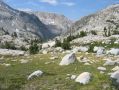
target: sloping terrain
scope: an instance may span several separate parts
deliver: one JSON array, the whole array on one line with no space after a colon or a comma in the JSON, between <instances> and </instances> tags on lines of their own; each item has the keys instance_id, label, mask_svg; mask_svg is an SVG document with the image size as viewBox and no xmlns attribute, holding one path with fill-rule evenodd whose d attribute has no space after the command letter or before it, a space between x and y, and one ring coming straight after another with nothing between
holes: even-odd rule
<instances>
[{"instance_id":1,"label":"sloping terrain","mask_svg":"<svg viewBox=\"0 0 119 90\"><path fill-rule=\"evenodd\" d=\"M55 13L41 12L36 11L38 12L32 12L34 11L28 13L30 13L36 15L47 27L55 36L63 34L67 32L72 24L74 23L63 15L55 14Z\"/></svg>"},{"instance_id":2,"label":"sloping terrain","mask_svg":"<svg viewBox=\"0 0 119 90\"><path fill-rule=\"evenodd\" d=\"M30 39L35 38L44 39L42 40L50 38L52 34L47 28L35 15L26 13L21 11L16 10L12 8L6 4L2 1L0 1L0 32L3 34L7 32L7 34L9 33L10 35L14 34L14 31L18 36L19 38Z\"/></svg>"},{"instance_id":3,"label":"sloping terrain","mask_svg":"<svg viewBox=\"0 0 119 90\"><path fill-rule=\"evenodd\" d=\"M104 30L104 28L106 28L112 30L119 30L119 26L118 28L119 24L119 4L115 4L113 5L112 5L100 11L90 15L86 16L75 22L73 26L71 28L72 32L78 32L82 30L87 31L87 32L93 30L97 31L98 33L99 31L99 35L100 33L101 35Z\"/></svg>"}]
</instances>

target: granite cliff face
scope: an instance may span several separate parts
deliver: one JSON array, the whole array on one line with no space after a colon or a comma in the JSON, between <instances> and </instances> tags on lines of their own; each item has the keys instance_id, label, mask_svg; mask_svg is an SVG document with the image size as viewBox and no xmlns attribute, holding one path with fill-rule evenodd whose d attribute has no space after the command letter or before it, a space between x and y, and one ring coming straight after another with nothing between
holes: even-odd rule
<instances>
[{"instance_id":1,"label":"granite cliff face","mask_svg":"<svg viewBox=\"0 0 119 90\"><path fill-rule=\"evenodd\" d=\"M59 15L54 13L42 12L28 12L35 15L46 25L46 26L50 31L51 33L52 31L53 35L57 36L65 33L69 30L70 26L74 23L72 21L67 18L63 15Z\"/></svg>"}]
</instances>

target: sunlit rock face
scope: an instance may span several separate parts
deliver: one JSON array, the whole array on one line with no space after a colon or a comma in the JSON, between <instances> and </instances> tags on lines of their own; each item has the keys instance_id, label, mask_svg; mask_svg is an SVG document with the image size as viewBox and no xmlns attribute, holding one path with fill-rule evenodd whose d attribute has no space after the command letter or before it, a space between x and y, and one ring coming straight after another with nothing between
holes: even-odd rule
<instances>
[{"instance_id":1,"label":"sunlit rock face","mask_svg":"<svg viewBox=\"0 0 119 90\"><path fill-rule=\"evenodd\" d=\"M101 34L102 35L103 30L104 32L104 27L108 28L106 29L110 28L112 30L116 28L118 28L119 20L119 4L114 4L116 5L112 5L96 13L86 16L75 22L73 26L71 27L71 31L74 32L78 32L82 30L87 31L89 31L94 30L98 32L98 34Z\"/></svg>"},{"instance_id":2,"label":"sunlit rock face","mask_svg":"<svg viewBox=\"0 0 119 90\"><path fill-rule=\"evenodd\" d=\"M25 12L17 10L14 9L9 6L2 1L0 0L0 33L1 33L0 35L9 34L9 35L13 35L14 33L18 35L17 36L18 38L31 39L36 38L44 40L49 38L52 37L52 34L47 28L39 19L38 17L32 14L29 14Z\"/></svg>"}]
</instances>

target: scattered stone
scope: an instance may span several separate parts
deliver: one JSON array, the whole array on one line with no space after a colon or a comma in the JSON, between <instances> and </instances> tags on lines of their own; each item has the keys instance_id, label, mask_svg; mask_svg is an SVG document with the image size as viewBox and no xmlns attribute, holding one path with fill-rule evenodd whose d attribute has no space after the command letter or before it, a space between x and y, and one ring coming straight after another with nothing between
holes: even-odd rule
<instances>
[{"instance_id":1,"label":"scattered stone","mask_svg":"<svg viewBox=\"0 0 119 90\"><path fill-rule=\"evenodd\" d=\"M101 71L106 71L106 68L104 67L98 67L97 69Z\"/></svg>"},{"instance_id":2,"label":"scattered stone","mask_svg":"<svg viewBox=\"0 0 119 90\"><path fill-rule=\"evenodd\" d=\"M2 63L4 64L0 64L7 67L11 66L11 64L10 64Z\"/></svg>"},{"instance_id":3,"label":"scattered stone","mask_svg":"<svg viewBox=\"0 0 119 90\"><path fill-rule=\"evenodd\" d=\"M115 66L112 70L112 71L116 71L119 70L119 66Z\"/></svg>"},{"instance_id":4,"label":"scattered stone","mask_svg":"<svg viewBox=\"0 0 119 90\"><path fill-rule=\"evenodd\" d=\"M52 60L57 59L59 58L57 57L51 57L50 59Z\"/></svg>"},{"instance_id":5,"label":"scattered stone","mask_svg":"<svg viewBox=\"0 0 119 90\"><path fill-rule=\"evenodd\" d=\"M72 80L76 79L77 76L76 75L72 75L71 77L71 81Z\"/></svg>"},{"instance_id":6,"label":"scattered stone","mask_svg":"<svg viewBox=\"0 0 119 90\"><path fill-rule=\"evenodd\" d=\"M45 50L42 51L43 54L47 54L49 52Z\"/></svg>"},{"instance_id":7,"label":"scattered stone","mask_svg":"<svg viewBox=\"0 0 119 90\"><path fill-rule=\"evenodd\" d=\"M115 65L116 62L111 60L108 60L103 64L104 66L109 65Z\"/></svg>"},{"instance_id":8,"label":"scattered stone","mask_svg":"<svg viewBox=\"0 0 119 90\"><path fill-rule=\"evenodd\" d=\"M100 71L100 74L104 74L106 72Z\"/></svg>"},{"instance_id":9,"label":"scattered stone","mask_svg":"<svg viewBox=\"0 0 119 90\"><path fill-rule=\"evenodd\" d=\"M42 75L44 73L40 70L36 70L38 71L34 71L33 73L29 75L27 79L29 80L33 78L34 77L38 77Z\"/></svg>"},{"instance_id":10,"label":"scattered stone","mask_svg":"<svg viewBox=\"0 0 119 90\"><path fill-rule=\"evenodd\" d=\"M91 60L87 60L89 59L83 56L80 57L79 56L77 60L80 62L87 63Z\"/></svg>"},{"instance_id":11,"label":"scattered stone","mask_svg":"<svg viewBox=\"0 0 119 90\"><path fill-rule=\"evenodd\" d=\"M107 54L115 55L119 55L119 49L113 48L111 50L107 51Z\"/></svg>"},{"instance_id":12,"label":"scattered stone","mask_svg":"<svg viewBox=\"0 0 119 90\"><path fill-rule=\"evenodd\" d=\"M84 65L92 65L89 63L84 63Z\"/></svg>"},{"instance_id":13,"label":"scattered stone","mask_svg":"<svg viewBox=\"0 0 119 90\"><path fill-rule=\"evenodd\" d=\"M105 54L105 49L103 47L99 47L101 48L98 48L97 53L97 55L100 55Z\"/></svg>"},{"instance_id":14,"label":"scattered stone","mask_svg":"<svg viewBox=\"0 0 119 90\"><path fill-rule=\"evenodd\" d=\"M17 50L4 49L0 49L0 55L5 55L18 56L23 56L25 53L25 51Z\"/></svg>"},{"instance_id":15,"label":"scattered stone","mask_svg":"<svg viewBox=\"0 0 119 90\"><path fill-rule=\"evenodd\" d=\"M80 46L78 49L79 52L87 52L89 49L89 47L86 47Z\"/></svg>"},{"instance_id":16,"label":"scattered stone","mask_svg":"<svg viewBox=\"0 0 119 90\"><path fill-rule=\"evenodd\" d=\"M70 53L72 54L68 54L65 56L63 58L59 65L68 65L72 63L74 63L74 62L76 59L76 57L74 53Z\"/></svg>"},{"instance_id":17,"label":"scattered stone","mask_svg":"<svg viewBox=\"0 0 119 90\"><path fill-rule=\"evenodd\" d=\"M93 49L94 52L97 52L99 47L95 46Z\"/></svg>"},{"instance_id":18,"label":"scattered stone","mask_svg":"<svg viewBox=\"0 0 119 90\"><path fill-rule=\"evenodd\" d=\"M30 62L27 60L22 59L21 58L20 63L24 64Z\"/></svg>"},{"instance_id":19,"label":"scattered stone","mask_svg":"<svg viewBox=\"0 0 119 90\"><path fill-rule=\"evenodd\" d=\"M80 74L75 80L75 82L78 82L85 85L86 84L88 84L91 78L91 74L88 72L84 72Z\"/></svg>"}]
</instances>

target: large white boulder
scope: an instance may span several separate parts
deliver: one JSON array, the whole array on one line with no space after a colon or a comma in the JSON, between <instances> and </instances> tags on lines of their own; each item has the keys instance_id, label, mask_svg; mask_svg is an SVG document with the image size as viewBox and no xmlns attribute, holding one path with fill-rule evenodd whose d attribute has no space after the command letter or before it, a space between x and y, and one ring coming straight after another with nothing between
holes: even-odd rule
<instances>
[{"instance_id":1,"label":"large white boulder","mask_svg":"<svg viewBox=\"0 0 119 90\"><path fill-rule=\"evenodd\" d=\"M36 70L38 71L34 71L33 73L29 75L27 79L29 80L33 78L34 77L38 77L42 75L44 73L40 70Z\"/></svg>"},{"instance_id":2,"label":"large white boulder","mask_svg":"<svg viewBox=\"0 0 119 90\"><path fill-rule=\"evenodd\" d=\"M119 83L119 70L117 71L116 71L113 73L112 73L110 77L111 77L111 78L116 80L116 83Z\"/></svg>"},{"instance_id":3,"label":"large white boulder","mask_svg":"<svg viewBox=\"0 0 119 90\"><path fill-rule=\"evenodd\" d=\"M67 54L66 57L65 55L59 65L68 65L72 63L74 63L74 62L76 59L75 53L69 53L71 54Z\"/></svg>"},{"instance_id":4,"label":"large white boulder","mask_svg":"<svg viewBox=\"0 0 119 90\"><path fill-rule=\"evenodd\" d=\"M75 82L78 82L85 85L86 84L88 84L91 78L91 73L87 72L84 72L80 74L75 80Z\"/></svg>"},{"instance_id":5,"label":"large white boulder","mask_svg":"<svg viewBox=\"0 0 119 90\"><path fill-rule=\"evenodd\" d=\"M117 48L112 48L111 50L107 51L107 54L115 55L119 55L119 49Z\"/></svg>"}]
</instances>

